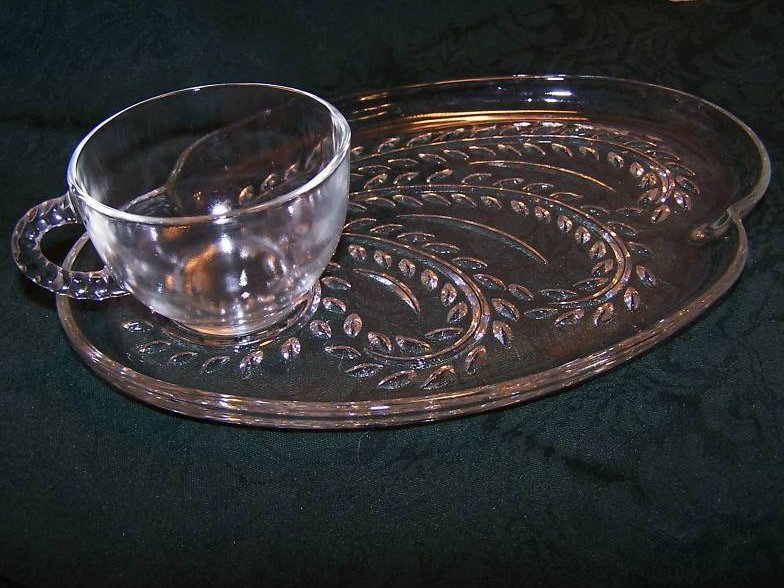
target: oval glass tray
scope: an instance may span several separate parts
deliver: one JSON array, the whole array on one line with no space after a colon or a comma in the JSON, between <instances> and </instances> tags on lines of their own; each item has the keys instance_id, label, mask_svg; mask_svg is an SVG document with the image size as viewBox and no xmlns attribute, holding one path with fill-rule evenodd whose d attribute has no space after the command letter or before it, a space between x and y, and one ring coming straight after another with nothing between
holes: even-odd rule
<instances>
[{"instance_id":1,"label":"oval glass tray","mask_svg":"<svg viewBox=\"0 0 784 588\"><path fill-rule=\"evenodd\" d=\"M239 424L276 427L343 428L423 422L502 407L543 396L586 379L645 351L694 319L725 292L740 275L748 254L742 218L763 195L769 179L769 161L763 145L749 128L723 109L679 91L617 79L561 76L523 77L435 83L352 97L339 104L353 127L351 203L341 246L311 298L284 329L236 340L197 340L128 297L95 304L58 296L59 318L76 349L98 374L127 394L146 403L189 416ZM101 265L84 238L71 250L66 266L91 268Z\"/></svg>"}]
</instances>

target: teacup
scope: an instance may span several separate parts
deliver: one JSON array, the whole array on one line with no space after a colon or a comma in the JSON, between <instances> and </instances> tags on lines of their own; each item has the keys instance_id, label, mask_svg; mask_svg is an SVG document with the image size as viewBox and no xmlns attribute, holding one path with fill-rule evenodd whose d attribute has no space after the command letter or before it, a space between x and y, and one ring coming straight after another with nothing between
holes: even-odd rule
<instances>
[{"instance_id":1,"label":"teacup","mask_svg":"<svg viewBox=\"0 0 784 588\"><path fill-rule=\"evenodd\" d=\"M191 330L208 335L240 336L272 326L286 318L307 297L335 251L347 212L350 129L344 117L329 103L311 94L290 88L261 84L221 84L184 89L139 102L100 123L77 145L67 169L68 193L34 207L18 223L11 240L16 263L30 279L59 294L94 300L130 294L155 312ZM56 226L82 222L105 268L91 272L67 271L45 258L39 245L45 233Z\"/></svg>"}]
</instances>

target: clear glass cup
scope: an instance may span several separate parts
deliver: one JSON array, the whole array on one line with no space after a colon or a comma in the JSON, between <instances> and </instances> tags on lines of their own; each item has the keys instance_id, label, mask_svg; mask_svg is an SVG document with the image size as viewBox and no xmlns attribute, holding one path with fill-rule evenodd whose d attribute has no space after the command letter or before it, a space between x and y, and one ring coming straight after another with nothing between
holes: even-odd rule
<instances>
[{"instance_id":1,"label":"clear glass cup","mask_svg":"<svg viewBox=\"0 0 784 588\"><path fill-rule=\"evenodd\" d=\"M345 219L348 195L350 129L344 117L331 105L316 96L295 89L261 84L224 84L190 88L162 95L131 106L98 125L78 144L67 168L68 193L31 209L18 223L12 238L13 255L21 271L49 290L77 298L100 300L129 293L157 313L203 335L238 336L269 327L285 319L310 292L335 251ZM82 222L106 267L92 272L66 271L44 257L39 246L45 233L56 226Z\"/></svg>"}]
</instances>

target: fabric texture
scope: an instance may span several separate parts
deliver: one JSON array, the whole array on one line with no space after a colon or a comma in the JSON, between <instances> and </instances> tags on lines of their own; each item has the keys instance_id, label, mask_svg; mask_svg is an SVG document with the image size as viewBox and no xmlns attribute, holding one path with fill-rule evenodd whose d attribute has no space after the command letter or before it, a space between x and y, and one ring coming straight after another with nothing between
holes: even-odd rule
<instances>
[{"instance_id":1,"label":"fabric texture","mask_svg":"<svg viewBox=\"0 0 784 588\"><path fill-rule=\"evenodd\" d=\"M13 586L461 586L770 586L784 575L784 250L781 155L784 150L784 5L778 0L669 2L664 0L424 2L363 2L126 0L100 3L10 0L0 12L0 231L9 238L15 221L33 204L63 192L67 157L82 135L103 117L144 97L185 86L222 81L261 81L301 87L328 97L413 82L520 73L572 73L620 76L675 87L708 99L735 113L758 132L772 156L773 178L768 194L746 220L752 254L738 284L695 324L642 356L587 383L531 404L435 424L353 432L295 432L224 426L173 416L130 400L106 385L79 360L58 324L53 297L25 281L7 253L1 263L0 396L0 585Z\"/></svg>"}]
</instances>

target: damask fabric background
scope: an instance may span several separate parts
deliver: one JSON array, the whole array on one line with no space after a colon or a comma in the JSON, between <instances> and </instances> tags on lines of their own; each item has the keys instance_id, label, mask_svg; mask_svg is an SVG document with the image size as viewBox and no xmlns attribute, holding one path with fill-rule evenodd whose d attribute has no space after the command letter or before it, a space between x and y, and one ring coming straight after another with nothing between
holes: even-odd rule
<instances>
[{"instance_id":1,"label":"damask fabric background","mask_svg":"<svg viewBox=\"0 0 784 588\"><path fill-rule=\"evenodd\" d=\"M187 85L223 81L261 81L298 86L329 97L392 85L461 77L554 72L620 76L667 85L697 94L734 112L759 133L773 159L773 181L766 197L746 221L752 253L738 285L698 322L640 358L578 387L528 405L425 426L350 432L293 432L223 426L172 416L129 400L100 381L73 353L57 321L53 297L24 282L6 253L0 285L4 324L0 336L0 583L9 586L311 586L433 586L491 582L497 586L772 586L784 575L784 364L784 256L781 153L784 148L784 6L778 1L697 0L411 2L232 2L143 0L101 3L10 1L0 10L0 222L7 237L18 217L34 203L63 192L66 159L80 137L101 118L140 99Z\"/></svg>"}]
</instances>

